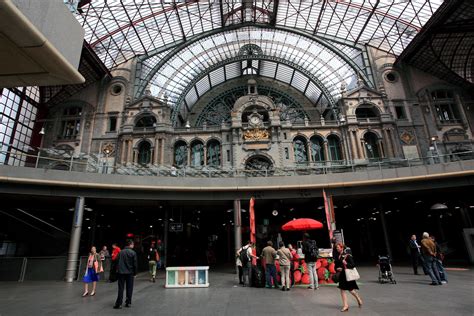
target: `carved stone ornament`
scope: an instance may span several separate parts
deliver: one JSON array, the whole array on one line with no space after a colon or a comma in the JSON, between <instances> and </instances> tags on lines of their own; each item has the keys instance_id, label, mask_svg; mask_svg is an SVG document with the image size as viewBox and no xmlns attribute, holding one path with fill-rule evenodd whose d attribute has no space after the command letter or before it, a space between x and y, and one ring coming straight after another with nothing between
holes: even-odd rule
<instances>
[{"instance_id":1,"label":"carved stone ornament","mask_svg":"<svg viewBox=\"0 0 474 316\"><path fill-rule=\"evenodd\" d=\"M415 139L414 135L411 132L407 131L403 131L400 135L400 139L406 144L408 145L413 144L413 143Z\"/></svg>"},{"instance_id":2,"label":"carved stone ornament","mask_svg":"<svg viewBox=\"0 0 474 316\"><path fill-rule=\"evenodd\" d=\"M245 141L253 141L268 140L270 136L268 131L263 129L251 129L253 130L248 130L244 132L243 137Z\"/></svg>"},{"instance_id":3,"label":"carved stone ornament","mask_svg":"<svg viewBox=\"0 0 474 316\"><path fill-rule=\"evenodd\" d=\"M111 143L107 143L102 146L102 153L107 156L109 156L115 153L115 145Z\"/></svg>"}]
</instances>

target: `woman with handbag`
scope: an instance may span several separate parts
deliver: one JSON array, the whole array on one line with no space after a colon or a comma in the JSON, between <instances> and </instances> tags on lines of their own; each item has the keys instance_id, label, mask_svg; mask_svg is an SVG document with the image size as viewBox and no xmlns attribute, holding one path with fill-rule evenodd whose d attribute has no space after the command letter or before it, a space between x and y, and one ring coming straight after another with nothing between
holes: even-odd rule
<instances>
[{"instance_id":1,"label":"woman with handbag","mask_svg":"<svg viewBox=\"0 0 474 316\"><path fill-rule=\"evenodd\" d=\"M99 280L99 275L101 267L100 256L96 251L96 247L92 246L88 257L86 269L83 279L84 285L84 292L82 296L84 297L89 294L88 287L89 283L93 284L92 292L91 292L90 296L94 296L96 291L96 285Z\"/></svg>"},{"instance_id":2,"label":"woman with handbag","mask_svg":"<svg viewBox=\"0 0 474 316\"><path fill-rule=\"evenodd\" d=\"M335 260L335 266L336 270L339 275L339 281L338 288L340 289L343 306L340 312L346 312L349 308L345 291L349 291L354 297L357 301L359 307L362 307L362 299L356 291L359 289L355 280L347 281L346 270L352 270L347 272L347 274L351 273L351 277L354 278L352 275L354 271L355 267L354 261L351 254L344 253L344 247L341 243L337 243L336 248L337 252Z\"/></svg>"}]
</instances>

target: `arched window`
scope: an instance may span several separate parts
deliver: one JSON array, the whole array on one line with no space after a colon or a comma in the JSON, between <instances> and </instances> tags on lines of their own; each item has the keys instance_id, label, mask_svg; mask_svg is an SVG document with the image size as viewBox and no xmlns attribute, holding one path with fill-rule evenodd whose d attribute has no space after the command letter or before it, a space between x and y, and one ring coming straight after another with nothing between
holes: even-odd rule
<instances>
[{"instance_id":1,"label":"arched window","mask_svg":"<svg viewBox=\"0 0 474 316\"><path fill-rule=\"evenodd\" d=\"M64 109L61 118L62 123L61 124L61 129L59 137L63 139L75 139L79 136L81 123L82 107L76 106L69 106Z\"/></svg>"},{"instance_id":2,"label":"arched window","mask_svg":"<svg viewBox=\"0 0 474 316\"><path fill-rule=\"evenodd\" d=\"M333 161L343 160L341 146L340 140L337 136L333 135L329 135L327 138L328 143L329 157L330 160Z\"/></svg>"},{"instance_id":3,"label":"arched window","mask_svg":"<svg viewBox=\"0 0 474 316\"><path fill-rule=\"evenodd\" d=\"M216 140L212 140L207 143L207 154L206 161L208 166L210 166L217 167L221 165L221 152L220 143Z\"/></svg>"},{"instance_id":4,"label":"arched window","mask_svg":"<svg viewBox=\"0 0 474 316\"><path fill-rule=\"evenodd\" d=\"M176 166L181 167L186 166L187 164L187 146L185 142L183 141L179 141L175 143L174 150L174 162Z\"/></svg>"},{"instance_id":5,"label":"arched window","mask_svg":"<svg viewBox=\"0 0 474 316\"><path fill-rule=\"evenodd\" d=\"M373 118L371 119L375 119L379 118L379 111L375 106L368 104L362 104L357 108L355 112L357 119L361 119L363 120Z\"/></svg>"},{"instance_id":6,"label":"arched window","mask_svg":"<svg viewBox=\"0 0 474 316\"><path fill-rule=\"evenodd\" d=\"M267 170L267 171L272 169L273 165L272 163L267 157L259 155L256 155L251 157L246 161L245 165L245 169L251 171L263 171Z\"/></svg>"},{"instance_id":7,"label":"arched window","mask_svg":"<svg viewBox=\"0 0 474 316\"><path fill-rule=\"evenodd\" d=\"M311 157L313 162L320 162L325 160L324 143L323 139L321 137L317 136L313 136L310 140L311 152Z\"/></svg>"},{"instance_id":8,"label":"arched window","mask_svg":"<svg viewBox=\"0 0 474 316\"><path fill-rule=\"evenodd\" d=\"M203 165L204 165L204 146L202 142L200 141L193 141L191 145L191 166L195 167L199 167Z\"/></svg>"},{"instance_id":9,"label":"arched window","mask_svg":"<svg viewBox=\"0 0 474 316\"><path fill-rule=\"evenodd\" d=\"M378 142L378 136L371 132L367 132L364 136L364 142L367 155L368 159L377 159L381 158Z\"/></svg>"},{"instance_id":10,"label":"arched window","mask_svg":"<svg viewBox=\"0 0 474 316\"><path fill-rule=\"evenodd\" d=\"M151 161L151 146L149 142L147 141L143 141L139 144L138 149L138 163L144 165L146 165L150 163Z\"/></svg>"},{"instance_id":11,"label":"arched window","mask_svg":"<svg viewBox=\"0 0 474 316\"><path fill-rule=\"evenodd\" d=\"M140 128L154 127L156 124L156 119L154 116L150 115L146 115L137 120L135 127Z\"/></svg>"},{"instance_id":12,"label":"arched window","mask_svg":"<svg viewBox=\"0 0 474 316\"><path fill-rule=\"evenodd\" d=\"M305 138L300 136L294 137L293 144L295 160L296 163L304 163L308 162L307 147L307 143Z\"/></svg>"}]
</instances>

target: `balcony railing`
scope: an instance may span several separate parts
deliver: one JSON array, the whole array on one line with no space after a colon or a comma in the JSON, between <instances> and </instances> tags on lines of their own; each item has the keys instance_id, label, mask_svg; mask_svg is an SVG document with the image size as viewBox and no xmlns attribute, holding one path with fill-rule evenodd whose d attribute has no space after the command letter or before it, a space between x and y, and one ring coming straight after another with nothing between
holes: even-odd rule
<instances>
[{"instance_id":1,"label":"balcony railing","mask_svg":"<svg viewBox=\"0 0 474 316\"><path fill-rule=\"evenodd\" d=\"M25 167L93 173L145 176L209 178L240 177L259 177L282 176L310 175L340 173L389 169L395 168L437 164L467 160L474 160L474 150L443 155L436 155L412 159L401 159L397 158L361 160L354 161L350 160L327 161L300 163L290 167L276 168L260 170L237 169L226 167L216 167L212 166L192 167L188 166L177 168L170 165L141 165L133 163L129 164L112 164L104 157L85 154L72 154L51 149L40 149L32 155L16 151L0 151L0 162L4 164L5 158L8 152L10 159L18 159L25 162L21 167Z\"/></svg>"}]
</instances>

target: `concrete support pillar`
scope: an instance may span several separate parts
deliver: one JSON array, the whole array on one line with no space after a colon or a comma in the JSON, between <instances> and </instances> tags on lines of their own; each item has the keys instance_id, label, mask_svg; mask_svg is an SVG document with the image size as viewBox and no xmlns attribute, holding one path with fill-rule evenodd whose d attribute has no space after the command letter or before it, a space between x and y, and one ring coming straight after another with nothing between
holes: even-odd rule
<instances>
[{"instance_id":1,"label":"concrete support pillar","mask_svg":"<svg viewBox=\"0 0 474 316\"><path fill-rule=\"evenodd\" d=\"M163 263L165 267L167 267L168 251L168 242L169 222L169 213L168 209L165 209L164 227L164 231L163 242L164 243L163 247L164 259Z\"/></svg>"},{"instance_id":2,"label":"concrete support pillar","mask_svg":"<svg viewBox=\"0 0 474 316\"><path fill-rule=\"evenodd\" d=\"M385 219L385 213L383 209L381 207L380 210L380 218L382 226L384 236L384 240L386 247L387 253L393 260L391 249L389 238L389 236Z\"/></svg>"},{"instance_id":3,"label":"concrete support pillar","mask_svg":"<svg viewBox=\"0 0 474 316\"><path fill-rule=\"evenodd\" d=\"M234 253L235 253L242 247L241 232L241 225L242 227L241 218L241 204L240 200L236 199L234 202L233 213L234 211ZM238 274L238 269L236 265L236 271Z\"/></svg>"},{"instance_id":4,"label":"concrete support pillar","mask_svg":"<svg viewBox=\"0 0 474 316\"><path fill-rule=\"evenodd\" d=\"M68 282L73 282L73 281L77 274L77 268L79 256L79 250L81 233L85 201L85 197L77 197L76 202L73 219L71 233L70 243L69 247L67 264L66 271L65 281Z\"/></svg>"}]
</instances>

